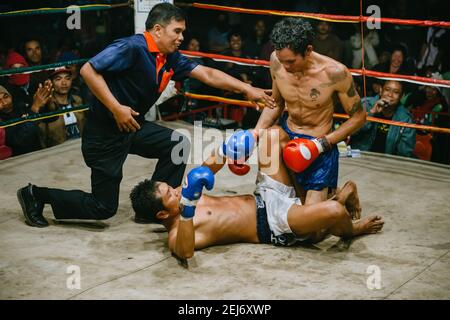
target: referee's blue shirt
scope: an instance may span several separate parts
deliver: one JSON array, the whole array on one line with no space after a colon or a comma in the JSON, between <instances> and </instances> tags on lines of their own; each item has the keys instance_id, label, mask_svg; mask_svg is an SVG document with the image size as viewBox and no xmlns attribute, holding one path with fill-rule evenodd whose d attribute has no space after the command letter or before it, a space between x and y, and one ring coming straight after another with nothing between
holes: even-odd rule
<instances>
[{"instance_id":1,"label":"referee's blue shirt","mask_svg":"<svg viewBox=\"0 0 450 320\"><path fill-rule=\"evenodd\" d=\"M198 64L182 55L177 51L164 57L160 53L150 34L146 32L142 34L138 34L117 40L91 59L89 61L93 68L103 76L114 97L123 105L128 106L140 113L136 119L139 123L143 122L145 114L158 98L170 79L178 81L184 79ZM91 104L91 115L98 120L105 122L115 123L111 112L95 97ZM159 70L157 75L157 65Z\"/></svg>"}]
</instances>

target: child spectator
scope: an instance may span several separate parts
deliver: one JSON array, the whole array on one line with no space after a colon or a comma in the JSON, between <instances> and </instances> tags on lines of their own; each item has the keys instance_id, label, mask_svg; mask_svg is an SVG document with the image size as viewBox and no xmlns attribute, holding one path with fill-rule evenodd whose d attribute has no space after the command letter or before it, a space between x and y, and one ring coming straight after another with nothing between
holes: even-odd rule
<instances>
[{"instance_id":1,"label":"child spectator","mask_svg":"<svg viewBox=\"0 0 450 320\"><path fill-rule=\"evenodd\" d=\"M84 112L68 112L68 113L51 118L43 121L39 124L40 132L40 139L43 147L50 147L62 143L67 140L80 137L85 123L85 116ZM53 98L45 105L45 112L56 111L79 106L83 103L82 99L78 96L72 93L72 77L71 70L63 67L55 70L51 75L51 79L54 90Z\"/></svg>"}]
</instances>

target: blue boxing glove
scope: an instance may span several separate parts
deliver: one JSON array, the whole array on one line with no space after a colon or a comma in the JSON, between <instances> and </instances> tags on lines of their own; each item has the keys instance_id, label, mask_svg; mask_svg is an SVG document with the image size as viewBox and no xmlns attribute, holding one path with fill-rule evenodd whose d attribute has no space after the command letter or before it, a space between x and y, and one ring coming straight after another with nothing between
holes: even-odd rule
<instances>
[{"instance_id":1,"label":"blue boxing glove","mask_svg":"<svg viewBox=\"0 0 450 320\"><path fill-rule=\"evenodd\" d=\"M249 130L238 130L232 135L228 138L219 150L219 153L223 156L225 156L232 160L244 162L252 153L255 147L256 143L256 132Z\"/></svg>"},{"instance_id":2,"label":"blue boxing glove","mask_svg":"<svg viewBox=\"0 0 450 320\"><path fill-rule=\"evenodd\" d=\"M197 203L201 196L203 188L204 186L208 190L212 189L214 185L214 174L209 167L203 166L192 169L188 174L185 179L182 189L181 195L182 195L180 203L184 206L180 216L184 220L188 220L192 219L195 213L195 208Z\"/></svg>"}]
</instances>

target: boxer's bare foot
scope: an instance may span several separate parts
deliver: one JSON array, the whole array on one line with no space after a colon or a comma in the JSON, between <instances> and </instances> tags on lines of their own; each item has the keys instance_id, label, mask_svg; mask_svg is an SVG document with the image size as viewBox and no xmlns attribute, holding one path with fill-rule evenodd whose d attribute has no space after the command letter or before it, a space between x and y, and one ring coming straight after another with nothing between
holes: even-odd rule
<instances>
[{"instance_id":1,"label":"boxer's bare foot","mask_svg":"<svg viewBox=\"0 0 450 320\"><path fill-rule=\"evenodd\" d=\"M371 234L379 232L383 228L384 222L384 221L381 216L373 215L372 215L355 222L353 222L353 236L355 236L365 234Z\"/></svg>"},{"instance_id":2,"label":"boxer's bare foot","mask_svg":"<svg viewBox=\"0 0 450 320\"><path fill-rule=\"evenodd\" d=\"M353 181L349 181L347 185L347 186L349 190L349 195L345 204L345 205L347 209L350 213L352 217L353 220L357 220L361 218L361 213L362 209L361 208L356 185Z\"/></svg>"},{"instance_id":3,"label":"boxer's bare foot","mask_svg":"<svg viewBox=\"0 0 450 320\"><path fill-rule=\"evenodd\" d=\"M347 181L342 188L337 190L335 199L346 207L351 216L352 220L357 220L361 218L361 211L362 211L359 200L356 184L352 181Z\"/></svg>"}]
</instances>

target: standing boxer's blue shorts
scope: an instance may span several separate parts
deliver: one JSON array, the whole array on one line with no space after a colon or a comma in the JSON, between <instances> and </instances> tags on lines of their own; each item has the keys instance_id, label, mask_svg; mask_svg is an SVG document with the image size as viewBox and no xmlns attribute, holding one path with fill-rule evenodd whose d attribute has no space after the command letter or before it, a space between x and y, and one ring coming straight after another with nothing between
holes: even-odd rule
<instances>
[{"instance_id":1,"label":"standing boxer's blue shorts","mask_svg":"<svg viewBox=\"0 0 450 320\"><path fill-rule=\"evenodd\" d=\"M306 191L311 190L315 190L319 191L327 187L333 189L337 187L338 172L339 166L339 152L336 145L330 151L320 154L318 158L304 171L296 174L297 183ZM290 130L287 125L287 114L284 114L280 120L280 124L281 126L289 136L291 140L297 138L314 139L314 137L307 135L296 133Z\"/></svg>"}]
</instances>

